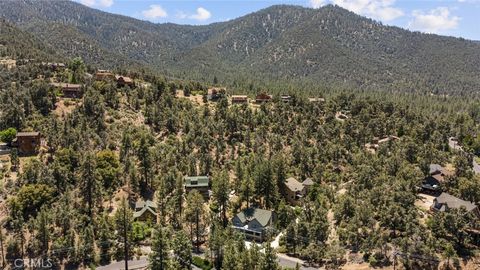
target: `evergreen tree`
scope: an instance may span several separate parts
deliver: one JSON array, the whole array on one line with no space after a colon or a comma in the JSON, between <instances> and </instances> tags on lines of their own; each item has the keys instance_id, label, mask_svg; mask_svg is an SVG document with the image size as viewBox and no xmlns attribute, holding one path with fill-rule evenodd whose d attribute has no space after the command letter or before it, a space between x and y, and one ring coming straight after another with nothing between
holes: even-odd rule
<instances>
[{"instance_id":1,"label":"evergreen tree","mask_svg":"<svg viewBox=\"0 0 480 270\"><path fill-rule=\"evenodd\" d=\"M86 205L87 209L87 213L93 224L93 214L97 199L99 195L100 191L98 180L95 170L96 165L94 156L90 153L87 153L81 168L81 175L79 187L80 187L80 193Z\"/></svg>"},{"instance_id":2,"label":"evergreen tree","mask_svg":"<svg viewBox=\"0 0 480 270\"><path fill-rule=\"evenodd\" d=\"M152 247L152 251L149 257L149 265L150 269L155 270L161 270L168 269L170 259L169 258L169 249L168 236L164 229L159 225L155 230L153 236Z\"/></svg>"},{"instance_id":3,"label":"evergreen tree","mask_svg":"<svg viewBox=\"0 0 480 270\"><path fill-rule=\"evenodd\" d=\"M180 268L175 269L190 269L192 258L192 249L191 242L183 231L179 231L174 234L173 240L171 246L174 255L173 260Z\"/></svg>"},{"instance_id":4,"label":"evergreen tree","mask_svg":"<svg viewBox=\"0 0 480 270\"><path fill-rule=\"evenodd\" d=\"M215 197L216 202L221 209L221 212L223 224L224 228L226 226L228 221L227 218L226 214L229 200L230 191L229 184L229 180L228 173L224 171L222 171L218 176L213 178L212 180L213 184L212 185L213 193L214 199Z\"/></svg>"}]
</instances>

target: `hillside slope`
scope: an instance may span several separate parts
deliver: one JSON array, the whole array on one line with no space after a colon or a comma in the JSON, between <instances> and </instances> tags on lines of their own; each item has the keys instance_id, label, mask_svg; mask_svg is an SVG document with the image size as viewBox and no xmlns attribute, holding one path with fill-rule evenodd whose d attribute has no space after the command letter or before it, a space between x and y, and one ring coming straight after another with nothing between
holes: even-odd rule
<instances>
[{"instance_id":1,"label":"hillside slope","mask_svg":"<svg viewBox=\"0 0 480 270\"><path fill-rule=\"evenodd\" d=\"M24 31L5 21L0 19L0 58L4 57L16 59L24 59L39 58L47 60L48 59L58 59L60 56L49 46L43 43L37 38L29 33Z\"/></svg>"},{"instance_id":2,"label":"hillside slope","mask_svg":"<svg viewBox=\"0 0 480 270\"><path fill-rule=\"evenodd\" d=\"M480 44L462 39L411 32L400 28L387 26L335 6L327 6L320 9L311 9L294 6L274 6L231 21L202 26L187 26L171 24L156 24L92 9L70 1L23 1L0 1L0 16L40 37L47 43L68 55L80 55L90 62L102 64L108 67L128 64L146 65L164 73L181 77L210 80L215 76L226 82L254 77L264 81L306 82L315 85L376 89L441 93L476 93L480 87Z\"/></svg>"}]
</instances>

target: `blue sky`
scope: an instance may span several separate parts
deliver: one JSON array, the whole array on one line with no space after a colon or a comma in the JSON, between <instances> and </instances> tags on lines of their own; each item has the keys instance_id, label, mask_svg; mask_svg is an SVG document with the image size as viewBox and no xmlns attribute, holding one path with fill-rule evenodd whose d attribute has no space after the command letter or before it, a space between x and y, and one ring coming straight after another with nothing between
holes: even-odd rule
<instances>
[{"instance_id":1,"label":"blue sky","mask_svg":"<svg viewBox=\"0 0 480 270\"><path fill-rule=\"evenodd\" d=\"M206 24L233 19L276 4L288 4L314 8L318 8L327 4L337 4L358 14L378 20L388 25L393 25L412 30L461 37L480 41L480 0L422 0L418 1L410 0L282 0L246 0L242 1L236 0L171 0L167 1L161 0L74 0L85 5L108 12L119 14L159 23L171 22L181 24Z\"/></svg>"}]
</instances>

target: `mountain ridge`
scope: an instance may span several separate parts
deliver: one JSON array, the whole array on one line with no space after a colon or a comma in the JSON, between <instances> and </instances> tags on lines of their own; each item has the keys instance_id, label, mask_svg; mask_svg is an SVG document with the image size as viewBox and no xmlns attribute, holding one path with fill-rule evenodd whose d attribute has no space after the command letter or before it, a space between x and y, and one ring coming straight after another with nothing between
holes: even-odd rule
<instances>
[{"instance_id":1,"label":"mountain ridge","mask_svg":"<svg viewBox=\"0 0 480 270\"><path fill-rule=\"evenodd\" d=\"M24 0L13 5L10 1L0 2L0 16L38 37L42 37L46 43L71 56L81 55L86 61L107 67L124 66L146 66L169 75L191 79L208 80L218 77L224 82L240 81L246 78L260 84L266 81L303 82L330 87L343 87L367 89L381 89L397 91L445 93L471 93L480 89L480 79L475 78L480 71L480 44L466 39L411 32L398 27L387 26L339 7L330 5L317 9L286 5L275 5L229 21L197 26L168 23L158 24L96 10L71 1L40 1ZM57 26L45 26L52 23Z\"/></svg>"}]
</instances>

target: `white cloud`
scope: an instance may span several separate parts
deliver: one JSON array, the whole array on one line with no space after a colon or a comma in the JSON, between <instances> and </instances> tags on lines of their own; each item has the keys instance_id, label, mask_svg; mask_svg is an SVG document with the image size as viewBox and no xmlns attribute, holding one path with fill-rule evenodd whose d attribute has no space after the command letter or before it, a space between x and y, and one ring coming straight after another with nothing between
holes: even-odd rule
<instances>
[{"instance_id":1,"label":"white cloud","mask_svg":"<svg viewBox=\"0 0 480 270\"><path fill-rule=\"evenodd\" d=\"M143 16L146 18L151 19L164 18L168 16L167 12L159 5L150 5L149 9L147 10L142 11Z\"/></svg>"},{"instance_id":2,"label":"white cloud","mask_svg":"<svg viewBox=\"0 0 480 270\"><path fill-rule=\"evenodd\" d=\"M358 14L374 18L383 21L391 21L398 18L403 16L404 12L400 9L395 7L394 8L395 0L331 0L332 3L342 7L351 11Z\"/></svg>"},{"instance_id":3,"label":"white cloud","mask_svg":"<svg viewBox=\"0 0 480 270\"><path fill-rule=\"evenodd\" d=\"M176 18L181 19L186 19L188 16L185 12L181 11L177 11L176 16Z\"/></svg>"},{"instance_id":4,"label":"white cloud","mask_svg":"<svg viewBox=\"0 0 480 270\"><path fill-rule=\"evenodd\" d=\"M311 6L311 7L315 8L319 8L326 4L327 0L309 0L309 2Z\"/></svg>"},{"instance_id":5,"label":"white cloud","mask_svg":"<svg viewBox=\"0 0 480 270\"><path fill-rule=\"evenodd\" d=\"M107 7L109 7L113 5L113 0L99 0L99 4L102 6Z\"/></svg>"},{"instance_id":6,"label":"white cloud","mask_svg":"<svg viewBox=\"0 0 480 270\"><path fill-rule=\"evenodd\" d=\"M427 32L432 33L439 33L443 31L457 28L458 24L460 20L460 17L450 15L450 10L446 7L438 7L426 13L418 10L413 11L412 15L414 19L409 22L409 28L413 29Z\"/></svg>"},{"instance_id":7,"label":"white cloud","mask_svg":"<svg viewBox=\"0 0 480 270\"><path fill-rule=\"evenodd\" d=\"M94 0L81 0L80 3L82 4L90 7L95 5L96 1Z\"/></svg>"},{"instance_id":8,"label":"white cloud","mask_svg":"<svg viewBox=\"0 0 480 270\"><path fill-rule=\"evenodd\" d=\"M95 6L108 7L112 6L114 2L114 0L80 0L80 3L87 6L91 7Z\"/></svg>"},{"instance_id":9,"label":"white cloud","mask_svg":"<svg viewBox=\"0 0 480 270\"><path fill-rule=\"evenodd\" d=\"M196 13L188 17L191 19L202 21L206 20L210 18L211 18L211 12L202 7L198 7L200 8L197 8Z\"/></svg>"}]
</instances>

